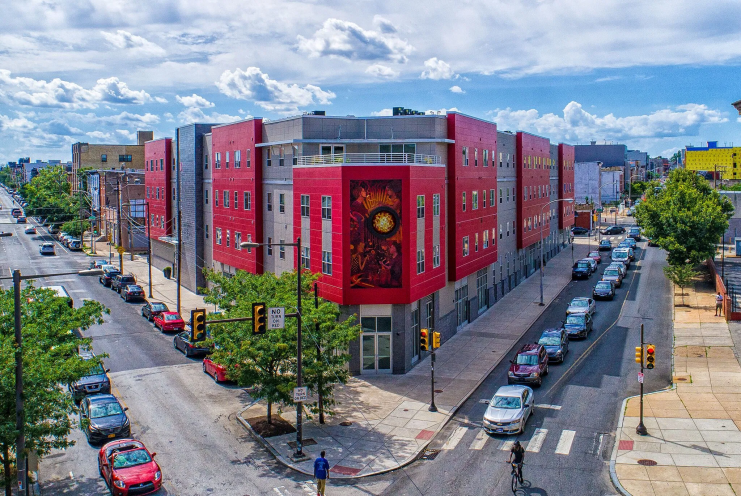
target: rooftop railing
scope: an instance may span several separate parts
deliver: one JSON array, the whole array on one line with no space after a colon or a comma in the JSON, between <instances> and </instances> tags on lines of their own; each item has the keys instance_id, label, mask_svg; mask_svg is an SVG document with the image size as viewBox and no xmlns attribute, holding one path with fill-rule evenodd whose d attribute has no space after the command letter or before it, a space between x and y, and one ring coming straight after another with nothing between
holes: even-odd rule
<instances>
[{"instance_id":1,"label":"rooftop railing","mask_svg":"<svg viewBox=\"0 0 741 496\"><path fill-rule=\"evenodd\" d=\"M298 157L297 161L297 165L321 165L344 164L410 164L433 165L442 163L440 157L435 155L412 154L406 153L346 153L344 154L331 154L304 156Z\"/></svg>"}]
</instances>

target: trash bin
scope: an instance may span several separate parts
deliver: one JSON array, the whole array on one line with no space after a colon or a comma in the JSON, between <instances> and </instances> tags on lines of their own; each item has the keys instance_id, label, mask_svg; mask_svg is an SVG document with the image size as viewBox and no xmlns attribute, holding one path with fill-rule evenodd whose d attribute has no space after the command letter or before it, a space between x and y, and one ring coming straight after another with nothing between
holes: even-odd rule
<instances>
[{"instance_id":1,"label":"trash bin","mask_svg":"<svg viewBox=\"0 0 741 496\"><path fill-rule=\"evenodd\" d=\"M170 267L165 267L163 270L163 272L164 276L168 279L170 279L172 271L172 268Z\"/></svg>"}]
</instances>

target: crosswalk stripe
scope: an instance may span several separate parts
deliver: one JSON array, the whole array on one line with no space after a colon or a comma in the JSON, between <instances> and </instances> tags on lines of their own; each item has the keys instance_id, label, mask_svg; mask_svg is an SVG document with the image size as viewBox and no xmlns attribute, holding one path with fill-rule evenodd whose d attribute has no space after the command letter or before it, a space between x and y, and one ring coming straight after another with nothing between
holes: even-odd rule
<instances>
[{"instance_id":1,"label":"crosswalk stripe","mask_svg":"<svg viewBox=\"0 0 741 496\"><path fill-rule=\"evenodd\" d=\"M556 455L557 454L569 455L570 451L575 435L575 431L569 430L563 430L555 451Z\"/></svg>"},{"instance_id":2,"label":"crosswalk stripe","mask_svg":"<svg viewBox=\"0 0 741 496\"><path fill-rule=\"evenodd\" d=\"M537 405L533 405L537 408L543 409L547 409L560 410L561 408L561 406L560 405L540 404L535 404Z\"/></svg>"},{"instance_id":3,"label":"crosswalk stripe","mask_svg":"<svg viewBox=\"0 0 741 496\"><path fill-rule=\"evenodd\" d=\"M548 429L537 428L528 444L526 451L535 453L539 452L543 444L545 439L548 432Z\"/></svg>"},{"instance_id":4,"label":"crosswalk stripe","mask_svg":"<svg viewBox=\"0 0 741 496\"><path fill-rule=\"evenodd\" d=\"M474 440L470 445L469 449L476 450L482 450L487 441L489 437L487 433L482 428L477 434Z\"/></svg>"},{"instance_id":5,"label":"crosswalk stripe","mask_svg":"<svg viewBox=\"0 0 741 496\"><path fill-rule=\"evenodd\" d=\"M466 433L468 431L467 427L460 426L456 428L442 447L441 449L446 450L450 450L454 449Z\"/></svg>"},{"instance_id":6,"label":"crosswalk stripe","mask_svg":"<svg viewBox=\"0 0 741 496\"><path fill-rule=\"evenodd\" d=\"M514 441L502 441L498 447L499 450L505 451L509 451L512 447L514 445Z\"/></svg>"}]
</instances>

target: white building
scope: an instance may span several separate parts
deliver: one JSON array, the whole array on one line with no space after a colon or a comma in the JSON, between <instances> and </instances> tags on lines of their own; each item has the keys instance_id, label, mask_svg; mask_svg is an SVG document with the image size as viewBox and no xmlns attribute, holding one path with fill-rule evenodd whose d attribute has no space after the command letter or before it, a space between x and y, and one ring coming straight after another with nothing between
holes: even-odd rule
<instances>
[{"instance_id":1,"label":"white building","mask_svg":"<svg viewBox=\"0 0 741 496\"><path fill-rule=\"evenodd\" d=\"M600 194L601 176L601 169L602 163L597 161L591 162L575 162L574 166L575 180L574 188L575 190L575 200L576 204L593 203L600 206L601 202Z\"/></svg>"}]
</instances>

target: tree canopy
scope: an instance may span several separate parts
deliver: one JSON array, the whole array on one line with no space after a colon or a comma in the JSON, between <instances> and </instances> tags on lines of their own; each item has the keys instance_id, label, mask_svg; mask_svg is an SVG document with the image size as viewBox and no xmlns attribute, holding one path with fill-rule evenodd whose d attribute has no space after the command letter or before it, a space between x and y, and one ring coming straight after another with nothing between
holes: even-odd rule
<instances>
[{"instance_id":1,"label":"tree canopy","mask_svg":"<svg viewBox=\"0 0 741 496\"><path fill-rule=\"evenodd\" d=\"M43 218L48 222L60 225L67 223L68 233L75 235L79 235L87 228L86 221L80 221L81 205L81 199L79 195L71 195L71 187L67 179L67 173L62 166L43 168L30 182L23 186L21 191L28 204L25 210L28 215L37 216Z\"/></svg>"}]
</instances>

